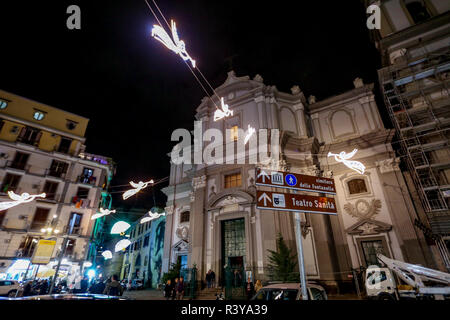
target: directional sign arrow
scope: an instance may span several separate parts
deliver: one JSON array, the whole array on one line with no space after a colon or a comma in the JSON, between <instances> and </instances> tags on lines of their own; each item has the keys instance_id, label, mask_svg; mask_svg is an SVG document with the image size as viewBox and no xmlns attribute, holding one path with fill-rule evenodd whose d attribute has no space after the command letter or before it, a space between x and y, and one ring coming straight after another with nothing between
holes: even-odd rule
<instances>
[{"instance_id":1,"label":"directional sign arrow","mask_svg":"<svg viewBox=\"0 0 450 320\"><path fill-rule=\"evenodd\" d=\"M270 181L270 176L263 170L262 169L260 173L257 177L258 179L261 175L262 176L262 180L264 184L265 182L265 177L267 177Z\"/></svg>"},{"instance_id":2,"label":"directional sign arrow","mask_svg":"<svg viewBox=\"0 0 450 320\"><path fill-rule=\"evenodd\" d=\"M258 201L261 201L263 198L264 204L264 206L267 206L267 199L269 202L273 202L272 201L269 196L265 193L264 193L259 197Z\"/></svg>"}]
</instances>

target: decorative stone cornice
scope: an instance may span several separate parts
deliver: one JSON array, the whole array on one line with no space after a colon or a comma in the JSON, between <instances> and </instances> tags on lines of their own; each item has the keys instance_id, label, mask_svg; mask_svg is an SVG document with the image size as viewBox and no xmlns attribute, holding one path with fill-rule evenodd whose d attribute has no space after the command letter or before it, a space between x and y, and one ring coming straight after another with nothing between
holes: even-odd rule
<instances>
[{"instance_id":1,"label":"decorative stone cornice","mask_svg":"<svg viewBox=\"0 0 450 320\"><path fill-rule=\"evenodd\" d=\"M167 215L169 215L173 214L174 208L174 206L173 205L165 207L165 211Z\"/></svg>"}]
</instances>

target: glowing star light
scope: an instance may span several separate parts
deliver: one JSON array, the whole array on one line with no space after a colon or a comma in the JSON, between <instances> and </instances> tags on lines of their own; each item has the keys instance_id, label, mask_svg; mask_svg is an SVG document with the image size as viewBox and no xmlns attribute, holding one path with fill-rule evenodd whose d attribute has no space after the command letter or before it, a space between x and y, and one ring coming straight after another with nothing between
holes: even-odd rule
<instances>
[{"instance_id":1,"label":"glowing star light","mask_svg":"<svg viewBox=\"0 0 450 320\"><path fill-rule=\"evenodd\" d=\"M125 232L129 227L130 229L130 224L127 223L123 221L118 221L120 222L115 223L112 228L110 233L113 234L121 234Z\"/></svg>"},{"instance_id":2,"label":"glowing star light","mask_svg":"<svg viewBox=\"0 0 450 320\"><path fill-rule=\"evenodd\" d=\"M224 103L224 99L222 96L221 101L221 108L223 109L217 109L214 114L214 121L215 121L219 120L225 117L232 116L234 111L230 110L228 105Z\"/></svg>"},{"instance_id":3,"label":"glowing star light","mask_svg":"<svg viewBox=\"0 0 450 320\"><path fill-rule=\"evenodd\" d=\"M349 160L351 158L355 155L358 150L359 149L354 149L353 151L347 154L347 153L343 151L338 154L335 154L330 152L328 153L328 157L333 156L337 162L341 162L349 168L361 174L364 174L365 168L365 167L362 163L357 161Z\"/></svg>"},{"instance_id":4,"label":"glowing star light","mask_svg":"<svg viewBox=\"0 0 450 320\"><path fill-rule=\"evenodd\" d=\"M102 256L103 256L105 260L110 259L112 259L112 252L109 250L105 250L107 251L102 252Z\"/></svg>"},{"instance_id":5,"label":"glowing star light","mask_svg":"<svg viewBox=\"0 0 450 320\"><path fill-rule=\"evenodd\" d=\"M18 205L24 203L30 202L34 200L34 199L38 197L45 198L46 194L44 193L36 195L31 195L27 193L23 193L20 195L16 194L12 191L8 191L8 195L13 201L0 202L0 211L6 210L10 208Z\"/></svg>"},{"instance_id":6,"label":"glowing star light","mask_svg":"<svg viewBox=\"0 0 450 320\"><path fill-rule=\"evenodd\" d=\"M141 224L157 219L162 216L165 216L165 212L160 213L154 212L149 211L140 221Z\"/></svg>"},{"instance_id":7,"label":"glowing star light","mask_svg":"<svg viewBox=\"0 0 450 320\"><path fill-rule=\"evenodd\" d=\"M181 57L185 61L190 60L194 69L196 66L196 62L189 55L186 50L184 41L179 39L175 23L172 19L171 21L172 40L170 37L162 27L154 24L152 31L152 37L164 44L167 48L171 50Z\"/></svg>"},{"instance_id":8,"label":"glowing star light","mask_svg":"<svg viewBox=\"0 0 450 320\"><path fill-rule=\"evenodd\" d=\"M130 184L134 189L127 190L123 195L123 199L125 200L134 195L143 189L147 187L149 183L153 184L154 182L155 181L151 180L147 182L144 182L140 181L139 183L135 183L132 181L129 182Z\"/></svg>"},{"instance_id":9,"label":"glowing star light","mask_svg":"<svg viewBox=\"0 0 450 320\"><path fill-rule=\"evenodd\" d=\"M245 137L244 141L244 145L248 142L251 136L255 133L255 129L249 125L248 126L248 130Z\"/></svg>"},{"instance_id":10,"label":"glowing star light","mask_svg":"<svg viewBox=\"0 0 450 320\"><path fill-rule=\"evenodd\" d=\"M127 239L123 239L116 243L115 248L115 252L118 252L127 248L131 243L131 241Z\"/></svg>"},{"instance_id":11,"label":"glowing star light","mask_svg":"<svg viewBox=\"0 0 450 320\"><path fill-rule=\"evenodd\" d=\"M91 220L94 220L106 215L108 215L112 213L114 213L117 211L115 210L110 210L101 208L99 209L100 213L98 213L94 214L91 218Z\"/></svg>"}]
</instances>

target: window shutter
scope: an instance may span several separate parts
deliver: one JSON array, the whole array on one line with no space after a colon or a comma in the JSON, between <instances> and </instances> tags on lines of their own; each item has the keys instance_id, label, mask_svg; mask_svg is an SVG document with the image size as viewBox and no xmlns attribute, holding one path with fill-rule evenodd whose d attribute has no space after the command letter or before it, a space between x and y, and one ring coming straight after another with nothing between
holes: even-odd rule
<instances>
[{"instance_id":1,"label":"window shutter","mask_svg":"<svg viewBox=\"0 0 450 320\"><path fill-rule=\"evenodd\" d=\"M19 134L19 138L24 138L26 134L27 129L26 127L22 127L22 128Z\"/></svg>"},{"instance_id":2,"label":"window shutter","mask_svg":"<svg viewBox=\"0 0 450 320\"><path fill-rule=\"evenodd\" d=\"M36 145L39 144L40 139L42 135L42 131L39 131L36 137L35 142Z\"/></svg>"}]
</instances>

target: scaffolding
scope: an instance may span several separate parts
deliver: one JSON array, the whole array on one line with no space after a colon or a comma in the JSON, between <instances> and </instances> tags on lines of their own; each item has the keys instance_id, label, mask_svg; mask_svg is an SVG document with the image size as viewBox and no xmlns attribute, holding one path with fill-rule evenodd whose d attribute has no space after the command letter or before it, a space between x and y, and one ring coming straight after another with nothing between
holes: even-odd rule
<instances>
[{"instance_id":1,"label":"scaffolding","mask_svg":"<svg viewBox=\"0 0 450 320\"><path fill-rule=\"evenodd\" d=\"M449 93L450 71L450 51L448 47L444 49L412 58L408 51L400 62L379 70L379 75L382 92L386 106L397 133L402 155L406 160L406 164L419 194L420 200L429 219L431 227L443 235L449 232L450 226L432 225L440 217L450 217L450 146L449 142L450 132L450 97Z\"/></svg>"}]
</instances>

